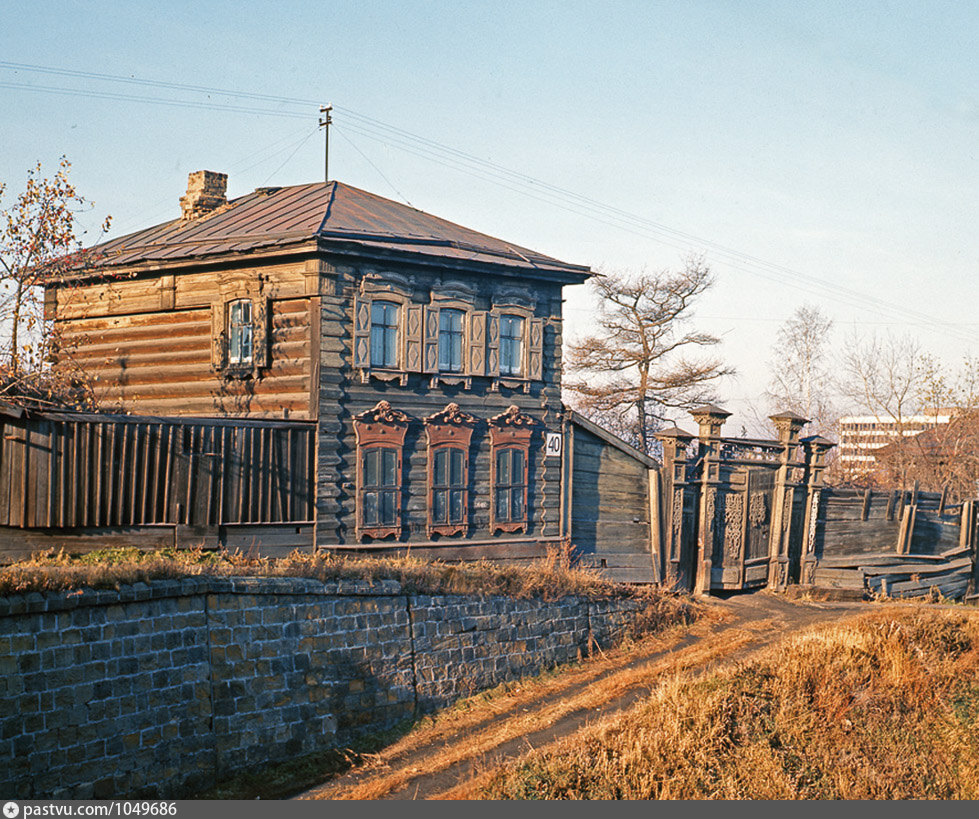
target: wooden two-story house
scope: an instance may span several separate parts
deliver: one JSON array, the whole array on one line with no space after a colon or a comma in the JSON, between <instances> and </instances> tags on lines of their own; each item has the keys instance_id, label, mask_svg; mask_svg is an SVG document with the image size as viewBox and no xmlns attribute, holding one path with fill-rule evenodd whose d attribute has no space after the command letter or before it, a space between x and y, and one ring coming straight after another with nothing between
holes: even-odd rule
<instances>
[{"instance_id":1,"label":"wooden two-story house","mask_svg":"<svg viewBox=\"0 0 979 819\"><path fill-rule=\"evenodd\" d=\"M530 558L570 538L571 491L561 450L571 422L561 403L562 286L586 281L589 267L559 261L338 182L262 188L232 201L225 200L226 175L204 171L191 174L180 218L109 242L90 252L75 276L48 286L48 314L56 323L64 357L85 372L103 411L149 416L315 421L315 544L322 548L404 549L446 557ZM632 458L639 481L621 480L635 495L638 550L649 556L646 472L653 462Z\"/></svg>"}]
</instances>

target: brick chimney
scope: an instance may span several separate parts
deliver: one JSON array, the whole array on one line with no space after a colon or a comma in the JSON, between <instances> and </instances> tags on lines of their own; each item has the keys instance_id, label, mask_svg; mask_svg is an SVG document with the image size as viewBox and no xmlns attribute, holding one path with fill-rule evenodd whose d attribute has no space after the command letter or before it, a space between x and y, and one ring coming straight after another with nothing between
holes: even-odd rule
<instances>
[{"instance_id":1,"label":"brick chimney","mask_svg":"<svg viewBox=\"0 0 979 819\"><path fill-rule=\"evenodd\" d=\"M227 174L203 170L190 173L188 177L188 185L186 194L180 200L183 221L193 220L205 215L226 204Z\"/></svg>"}]
</instances>

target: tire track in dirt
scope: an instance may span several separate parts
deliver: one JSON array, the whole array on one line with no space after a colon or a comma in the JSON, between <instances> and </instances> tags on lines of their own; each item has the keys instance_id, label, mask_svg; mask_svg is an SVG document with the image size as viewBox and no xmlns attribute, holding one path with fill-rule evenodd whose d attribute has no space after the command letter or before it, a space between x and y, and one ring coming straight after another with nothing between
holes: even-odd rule
<instances>
[{"instance_id":1,"label":"tire track in dirt","mask_svg":"<svg viewBox=\"0 0 979 819\"><path fill-rule=\"evenodd\" d=\"M629 709L661 680L677 673L705 671L722 663L736 662L776 642L786 634L865 609L865 604L797 601L764 592L704 600L708 607L707 617L687 628L650 636L630 648L609 651L579 666L544 679L515 684L508 692L484 702L473 700L470 710L442 712L431 725L419 727L360 766L335 779L297 796L301 799L397 799L456 798L507 760L572 734L590 721Z\"/></svg>"}]
</instances>

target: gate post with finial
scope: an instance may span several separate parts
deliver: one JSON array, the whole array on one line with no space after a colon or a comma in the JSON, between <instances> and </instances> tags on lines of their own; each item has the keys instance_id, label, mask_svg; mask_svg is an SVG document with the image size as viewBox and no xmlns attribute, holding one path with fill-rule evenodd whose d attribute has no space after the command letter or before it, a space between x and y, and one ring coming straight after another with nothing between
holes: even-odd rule
<instances>
[{"instance_id":1,"label":"gate post with finial","mask_svg":"<svg viewBox=\"0 0 979 819\"><path fill-rule=\"evenodd\" d=\"M773 511L769 544L769 588L783 590L790 580L790 547L792 542L795 499L795 489L801 486L804 478L805 462L800 459L800 432L809 420L790 411L770 416L778 433L778 441L782 448L773 501Z\"/></svg>"},{"instance_id":2,"label":"gate post with finial","mask_svg":"<svg viewBox=\"0 0 979 819\"><path fill-rule=\"evenodd\" d=\"M722 481L720 473L722 440L721 429L725 420L732 414L712 403L689 410L699 427L698 441L701 464L701 483L695 591L705 594L710 592L712 581L713 555L716 536L716 510L718 487Z\"/></svg>"}]
</instances>

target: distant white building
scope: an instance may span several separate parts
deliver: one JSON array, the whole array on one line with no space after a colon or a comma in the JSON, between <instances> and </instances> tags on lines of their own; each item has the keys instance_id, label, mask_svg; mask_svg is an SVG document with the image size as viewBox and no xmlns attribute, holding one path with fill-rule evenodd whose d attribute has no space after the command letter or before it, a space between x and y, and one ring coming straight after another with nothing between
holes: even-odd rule
<instances>
[{"instance_id":1,"label":"distant white building","mask_svg":"<svg viewBox=\"0 0 979 819\"><path fill-rule=\"evenodd\" d=\"M924 431L948 424L952 416L953 410L949 408L926 414L907 416L898 421L890 417L883 418L875 415L845 416L840 419L839 459L842 466L852 472L868 472L873 470L877 464L875 451L903 437L912 437Z\"/></svg>"}]
</instances>

